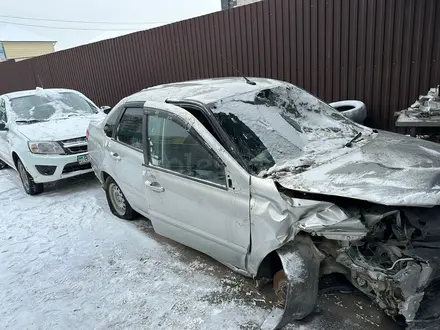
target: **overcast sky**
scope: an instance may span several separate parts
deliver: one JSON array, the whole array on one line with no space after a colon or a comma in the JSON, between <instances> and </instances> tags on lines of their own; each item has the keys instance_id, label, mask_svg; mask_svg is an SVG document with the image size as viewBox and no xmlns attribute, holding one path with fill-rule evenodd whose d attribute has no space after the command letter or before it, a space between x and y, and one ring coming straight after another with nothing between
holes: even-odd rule
<instances>
[{"instance_id":1,"label":"overcast sky","mask_svg":"<svg viewBox=\"0 0 440 330\"><path fill-rule=\"evenodd\" d=\"M17 0L13 1L1 0L0 29L7 22L20 23L30 25L44 25L53 27L102 29L103 31L94 30L86 31L35 27L16 25L21 29L26 29L42 36L58 41L56 48L58 50L77 46L91 41L118 34L128 33L132 30L141 30L157 26L167 22L173 22L217 11L221 9L221 0L73 0ZM95 24L43 21L45 20L29 20L13 18L9 16L16 16L43 19L67 20L72 21L114 22L114 24ZM155 24L137 24L133 25L123 24L115 24L119 22L140 22L144 23L155 22Z\"/></svg>"}]
</instances>

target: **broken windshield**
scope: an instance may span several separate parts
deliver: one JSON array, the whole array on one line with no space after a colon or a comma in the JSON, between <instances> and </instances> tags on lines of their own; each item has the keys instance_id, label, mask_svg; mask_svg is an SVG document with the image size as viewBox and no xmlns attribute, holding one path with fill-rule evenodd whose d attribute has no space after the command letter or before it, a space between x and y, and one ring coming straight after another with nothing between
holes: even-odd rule
<instances>
[{"instance_id":1,"label":"broken windshield","mask_svg":"<svg viewBox=\"0 0 440 330\"><path fill-rule=\"evenodd\" d=\"M368 129L351 121L322 101L301 89L289 84L285 84L278 87L261 91L256 94L251 92L225 99L213 105L212 110L215 116L226 133L235 144L240 155L247 165L252 174L258 175L262 170L267 170L275 165L281 165L296 159L305 154L328 151L337 147L342 148L347 142L362 131L368 135Z\"/></svg>"},{"instance_id":2,"label":"broken windshield","mask_svg":"<svg viewBox=\"0 0 440 330\"><path fill-rule=\"evenodd\" d=\"M27 123L57 119L61 119L76 116L90 115L98 112L98 108L80 95L72 92L61 92L47 91L42 92L38 92L35 94L10 99L11 107L16 122Z\"/></svg>"}]
</instances>

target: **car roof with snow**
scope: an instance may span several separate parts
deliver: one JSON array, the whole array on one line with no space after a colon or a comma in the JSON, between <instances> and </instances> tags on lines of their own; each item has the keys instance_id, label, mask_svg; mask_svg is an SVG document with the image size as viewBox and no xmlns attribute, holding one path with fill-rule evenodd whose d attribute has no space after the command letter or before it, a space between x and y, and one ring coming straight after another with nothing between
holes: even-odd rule
<instances>
[{"instance_id":1,"label":"car roof with snow","mask_svg":"<svg viewBox=\"0 0 440 330\"><path fill-rule=\"evenodd\" d=\"M36 89L20 91L12 92L2 95L7 97L8 99L12 99L27 96L34 95L38 94L39 88L36 88ZM47 92L54 92L58 93L67 92L80 93L76 91L69 89L54 88L50 88L48 89L40 89L40 91Z\"/></svg>"},{"instance_id":2,"label":"car roof with snow","mask_svg":"<svg viewBox=\"0 0 440 330\"><path fill-rule=\"evenodd\" d=\"M283 82L271 79L261 78L247 78L256 84L251 84L247 83L246 79L242 77L232 77L230 78L219 78L189 81L166 84L156 86L145 89L126 98L125 102L138 101L151 101L164 102L169 99L170 100L182 101L186 100L191 101L196 101L205 104L213 103L226 98L250 92L257 92L266 89L280 86Z\"/></svg>"}]
</instances>

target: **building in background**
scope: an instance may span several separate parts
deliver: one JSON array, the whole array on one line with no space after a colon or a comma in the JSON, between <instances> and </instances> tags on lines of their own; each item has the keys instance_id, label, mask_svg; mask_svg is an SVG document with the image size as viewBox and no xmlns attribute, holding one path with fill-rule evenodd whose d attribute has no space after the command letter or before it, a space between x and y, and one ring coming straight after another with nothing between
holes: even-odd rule
<instances>
[{"instance_id":1,"label":"building in background","mask_svg":"<svg viewBox=\"0 0 440 330\"><path fill-rule=\"evenodd\" d=\"M263 1L261 0L221 0L221 4L222 10L230 9L234 7L235 7L252 3L259 1Z\"/></svg>"},{"instance_id":2,"label":"building in background","mask_svg":"<svg viewBox=\"0 0 440 330\"><path fill-rule=\"evenodd\" d=\"M0 28L0 61L11 60L15 60L17 61L54 52L55 41L49 39L11 25L6 25Z\"/></svg>"}]
</instances>

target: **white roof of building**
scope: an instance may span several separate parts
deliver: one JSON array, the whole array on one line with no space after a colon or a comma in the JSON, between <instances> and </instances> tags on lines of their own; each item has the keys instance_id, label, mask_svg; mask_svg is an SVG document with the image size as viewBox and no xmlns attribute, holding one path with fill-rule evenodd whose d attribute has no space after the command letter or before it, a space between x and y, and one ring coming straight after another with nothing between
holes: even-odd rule
<instances>
[{"instance_id":1,"label":"white roof of building","mask_svg":"<svg viewBox=\"0 0 440 330\"><path fill-rule=\"evenodd\" d=\"M26 42L24 41L33 42L51 42L55 43L56 41L52 39L45 37L39 35L33 32L11 25L4 25L0 27L0 41L7 42L13 42L17 41Z\"/></svg>"}]
</instances>

